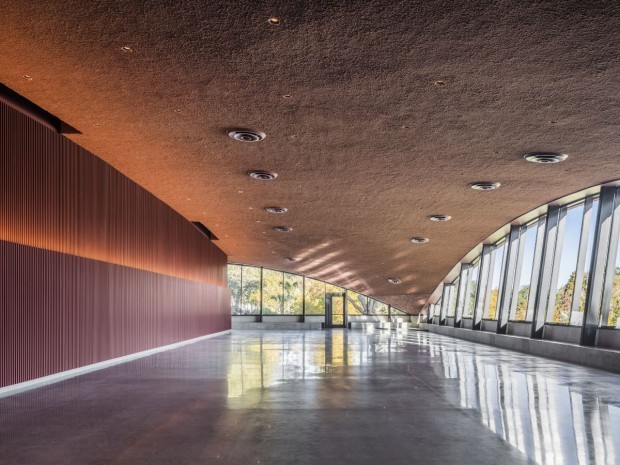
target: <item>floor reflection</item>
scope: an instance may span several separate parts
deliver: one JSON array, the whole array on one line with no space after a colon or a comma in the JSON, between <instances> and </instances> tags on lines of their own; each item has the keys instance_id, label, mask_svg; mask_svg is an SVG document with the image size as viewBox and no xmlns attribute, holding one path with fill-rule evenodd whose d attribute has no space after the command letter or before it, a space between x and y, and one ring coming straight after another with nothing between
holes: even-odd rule
<instances>
[{"instance_id":1,"label":"floor reflection","mask_svg":"<svg viewBox=\"0 0 620 465\"><path fill-rule=\"evenodd\" d=\"M319 378L337 368L345 366L359 366L377 362L382 356L405 351L404 347L408 342L405 332L393 333L378 331L370 333L352 333L346 330L332 330L319 332L290 334L279 332L260 332L250 339L245 333L233 334L231 360L228 376L228 398L240 397L252 390L268 388L292 380Z\"/></svg>"},{"instance_id":2,"label":"floor reflection","mask_svg":"<svg viewBox=\"0 0 620 465\"><path fill-rule=\"evenodd\" d=\"M475 411L484 425L540 465L553 465L620 464L620 377L610 374L468 343L428 335L429 353L439 360L438 375L458 381L458 397L453 400L458 406ZM450 397L452 392L445 392Z\"/></svg>"},{"instance_id":3,"label":"floor reflection","mask_svg":"<svg viewBox=\"0 0 620 465\"><path fill-rule=\"evenodd\" d=\"M323 378L343 368L377 364L406 364L413 361L431 368L439 378L433 388L455 406L466 410L491 431L525 454L531 460L542 465L620 464L620 376L502 350L417 331L398 333L383 331L368 333L340 330L290 334L262 332L248 339L247 334L233 335L231 359L228 375L228 398L233 399L271 388L287 382ZM312 402L311 385L304 384L304 401Z\"/></svg>"}]
</instances>

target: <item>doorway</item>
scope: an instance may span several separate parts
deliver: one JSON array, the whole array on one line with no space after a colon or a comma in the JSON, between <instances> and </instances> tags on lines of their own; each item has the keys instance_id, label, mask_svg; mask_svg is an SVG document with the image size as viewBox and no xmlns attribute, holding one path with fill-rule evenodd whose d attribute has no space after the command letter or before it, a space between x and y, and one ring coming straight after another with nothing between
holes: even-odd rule
<instances>
[{"instance_id":1,"label":"doorway","mask_svg":"<svg viewBox=\"0 0 620 465\"><path fill-rule=\"evenodd\" d=\"M325 315L326 319L325 324L325 328L344 328L346 324L346 314L345 310L346 306L345 301L345 293L326 293L326 302Z\"/></svg>"}]
</instances>

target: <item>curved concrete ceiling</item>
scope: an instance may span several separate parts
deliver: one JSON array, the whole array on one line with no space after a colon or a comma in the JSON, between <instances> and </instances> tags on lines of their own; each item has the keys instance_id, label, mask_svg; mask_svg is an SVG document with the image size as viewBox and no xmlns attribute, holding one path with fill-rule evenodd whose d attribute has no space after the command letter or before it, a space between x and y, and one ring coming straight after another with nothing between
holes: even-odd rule
<instances>
[{"instance_id":1,"label":"curved concrete ceiling","mask_svg":"<svg viewBox=\"0 0 620 465\"><path fill-rule=\"evenodd\" d=\"M25 0L3 4L0 32L0 81L81 131L69 136L171 205L189 219L202 222L219 237L219 246L235 261L294 271L398 302L401 307L420 306L455 263L485 237L520 214L558 197L620 176L620 8L616 2L552 1L447 2L443 1L304 2L300 1L249 2L156 0L149 2L122 0L104 2ZM567 162L548 166L525 163L523 154L534 149L569 153ZM225 135L229 128L251 127L268 133L266 140L252 145L233 141ZM251 181L246 172L254 168L277 171L279 178L272 182ZM481 180L502 182L498 191L480 192L469 189L467 183ZM426 219L433 212L453 215L449 223L433 223ZM285 206L289 212L278 217L262 210L272 205ZM292 233L275 233L272 228L281 223L295 228ZM413 235L430 237L428 245L410 244ZM386 282L391 275L403 280L397 287ZM279 26L268 24L269 17L280 18ZM300 259L296 264L284 261L287 255Z\"/></svg>"}]
</instances>

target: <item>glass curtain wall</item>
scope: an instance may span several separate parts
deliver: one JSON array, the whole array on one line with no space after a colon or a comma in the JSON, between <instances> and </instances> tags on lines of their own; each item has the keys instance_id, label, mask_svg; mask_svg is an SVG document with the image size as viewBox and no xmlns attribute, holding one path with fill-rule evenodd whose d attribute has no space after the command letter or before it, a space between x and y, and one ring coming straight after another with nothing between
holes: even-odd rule
<instances>
[{"instance_id":1,"label":"glass curtain wall","mask_svg":"<svg viewBox=\"0 0 620 465\"><path fill-rule=\"evenodd\" d=\"M262 315L304 315L324 315L326 293L346 294L348 315L389 315L390 311L395 315L408 315L408 313L362 294L318 280L307 278L303 276L269 269L245 265L229 264L228 269L228 285L231 292L231 309L232 315L260 315L262 310Z\"/></svg>"},{"instance_id":2,"label":"glass curtain wall","mask_svg":"<svg viewBox=\"0 0 620 465\"><path fill-rule=\"evenodd\" d=\"M480 284L480 255L470 264L463 265L458 278L452 283L455 291L450 297L446 315L451 318L456 313L465 318L473 318L477 298L482 298L483 319L497 319L503 299L508 303L502 306L508 313L508 320L514 322L532 322L536 311L540 312L536 319L552 325L583 326L588 299L595 299L592 304L596 315L588 316L588 321L596 321L599 327L610 329L620 329L620 187L604 187L599 194L587 196L583 199L549 211L548 216L544 215L520 227L517 241L512 240L508 257L508 240L503 240L491 252L488 271ZM428 307L438 317L442 299ZM503 290L507 267L512 267L509 280ZM600 283L591 290L596 294L589 296L591 282ZM457 297L458 289L462 290L463 297ZM537 298L542 308L536 309ZM442 297L446 299L445 292L441 292Z\"/></svg>"},{"instance_id":3,"label":"glass curtain wall","mask_svg":"<svg viewBox=\"0 0 620 465\"><path fill-rule=\"evenodd\" d=\"M325 315L325 299L326 285L324 282L308 278L305 278L305 311L307 315Z\"/></svg>"},{"instance_id":4,"label":"glass curtain wall","mask_svg":"<svg viewBox=\"0 0 620 465\"><path fill-rule=\"evenodd\" d=\"M231 289L240 289L240 297L237 306L233 306L232 311L234 315L259 315L261 303L261 269L257 267L240 267L240 273L235 273L234 269L232 276L229 272L228 279L232 285Z\"/></svg>"}]
</instances>

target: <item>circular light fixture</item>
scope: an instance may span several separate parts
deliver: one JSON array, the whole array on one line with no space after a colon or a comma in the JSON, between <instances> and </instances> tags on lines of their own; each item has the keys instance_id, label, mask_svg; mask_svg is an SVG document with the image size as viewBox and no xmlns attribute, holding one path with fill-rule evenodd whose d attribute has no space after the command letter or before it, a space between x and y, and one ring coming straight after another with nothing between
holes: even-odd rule
<instances>
[{"instance_id":1,"label":"circular light fixture","mask_svg":"<svg viewBox=\"0 0 620 465\"><path fill-rule=\"evenodd\" d=\"M275 26L279 26L281 23L280 19L275 17L272 17L268 19L268 23Z\"/></svg>"},{"instance_id":2,"label":"circular light fixture","mask_svg":"<svg viewBox=\"0 0 620 465\"><path fill-rule=\"evenodd\" d=\"M248 175L254 179L259 180L273 180L277 178L277 173L268 171L260 170L253 170L248 172Z\"/></svg>"},{"instance_id":3,"label":"circular light fixture","mask_svg":"<svg viewBox=\"0 0 620 465\"><path fill-rule=\"evenodd\" d=\"M437 86L443 86L445 85L445 81L441 80L436 80L435 82L434 80L434 85Z\"/></svg>"},{"instance_id":4,"label":"circular light fixture","mask_svg":"<svg viewBox=\"0 0 620 465\"><path fill-rule=\"evenodd\" d=\"M436 222L444 222L449 221L452 217L448 215L438 214L436 215L431 215L427 218L429 218L429 220Z\"/></svg>"},{"instance_id":5,"label":"circular light fixture","mask_svg":"<svg viewBox=\"0 0 620 465\"><path fill-rule=\"evenodd\" d=\"M24 79L28 81L32 81L33 79L33 77L27 74L25 74L24 76L23 74L23 79Z\"/></svg>"},{"instance_id":6,"label":"circular light fixture","mask_svg":"<svg viewBox=\"0 0 620 465\"><path fill-rule=\"evenodd\" d=\"M391 277L386 280L391 284L397 285L401 283L401 280L397 278Z\"/></svg>"},{"instance_id":7,"label":"circular light fixture","mask_svg":"<svg viewBox=\"0 0 620 465\"><path fill-rule=\"evenodd\" d=\"M126 53L130 53L134 51L133 50L131 47L127 46L123 46L122 48L121 46L121 51Z\"/></svg>"},{"instance_id":8,"label":"circular light fixture","mask_svg":"<svg viewBox=\"0 0 620 465\"><path fill-rule=\"evenodd\" d=\"M409 240L413 243L416 244L422 244L427 243L429 242L429 238L423 237L413 237Z\"/></svg>"},{"instance_id":9,"label":"circular light fixture","mask_svg":"<svg viewBox=\"0 0 620 465\"><path fill-rule=\"evenodd\" d=\"M525 155L524 157L526 161L534 163L548 164L553 163L558 163L563 161L567 159L568 155L560 153L552 152L532 152Z\"/></svg>"},{"instance_id":10,"label":"circular light fixture","mask_svg":"<svg viewBox=\"0 0 620 465\"><path fill-rule=\"evenodd\" d=\"M292 227L282 226L277 226L273 228L276 232L278 232L287 233L293 231L293 229Z\"/></svg>"},{"instance_id":11,"label":"circular light fixture","mask_svg":"<svg viewBox=\"0 0 620 465\"><path fill-rule=\"evenodd\" d=\"M291 263L294 263L298 261L296 258L290 257L285 257L284 260Z\"/></svg>"},{"instance_id":12,"label":"circular light fixture","mask_svg":"<svg viewBox=\"0 0 620 465\"><path fill-rule=\"evenodd\" d=\"M285 99L291 99L292 97L292 95L290 94L284 94L283 97Z\"/></svg>"},{"instance_id":13,"label":"circular light fixture","mask_svg":"<svg viewBox=\"0 0 620 465\"><path fill-rule=\"evenodd\" d=\"M283 207L272 206L270 207L266 207L265 210L270 213L278 214L282 214L287 212L287 208Z\"/></svg>"},{"instance_id":14,"label":"circular light fixture","mask_svg":"<svg viewBox=\"0 0 620 465\"><path fill-rule=\"evenodd\" d=\"M228 133L229 137L237 141L244 142L255 142L262 141L266 136L266 134L262 132L249 129L236 129L238 130L233 130Z\"/></svg>"},{"instance_id":15,"label":"circular light fixture","mask_svg":"<svg viewBox=\"0 0 620 465\"><path fill-rule=\"evenodd\" d=\"M492 182L483 181L479 182L473 182L468 184L468 186L472 189L476 190L485 191L494 190L500 187L502 185L498 182Z\"/></svg>"}]
</instances>

